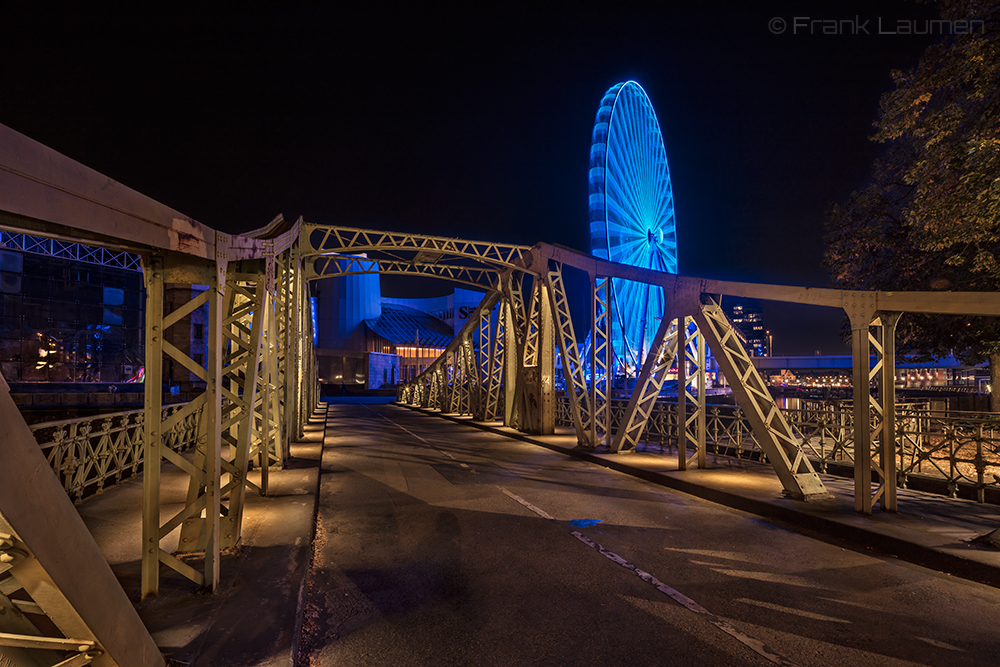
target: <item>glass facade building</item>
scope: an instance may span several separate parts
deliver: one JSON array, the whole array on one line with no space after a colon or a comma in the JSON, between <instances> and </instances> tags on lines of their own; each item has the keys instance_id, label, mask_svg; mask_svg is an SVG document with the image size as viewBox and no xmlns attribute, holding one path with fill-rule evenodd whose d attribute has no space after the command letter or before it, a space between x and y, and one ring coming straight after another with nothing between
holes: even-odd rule
<instances>
[{"instance_id":1,"label":"glass facade building","mask_svg":"<svg viewBox=\"0 0 1000 667\"><path fill-rule=\"evenodd\" d=\"M0 370L9 382L127 382L137 374L143 365L144 287L140 271L0 248Z\"/></svg>"}]
</instances>

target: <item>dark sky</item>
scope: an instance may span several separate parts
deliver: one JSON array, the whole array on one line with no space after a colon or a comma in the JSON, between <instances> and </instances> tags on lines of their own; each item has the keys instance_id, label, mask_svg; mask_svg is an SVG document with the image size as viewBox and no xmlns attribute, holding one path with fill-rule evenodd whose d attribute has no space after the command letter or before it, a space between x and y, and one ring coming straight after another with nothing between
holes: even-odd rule
<instances>
[{"instance_id":1,"label":"dark sky","mask_svg":"<svg viewBox=\"0 0 1000 667\"><path fill-rule=\"evenodd\" d=\"M653 101L665 139L676 204L681 274L824 287L822 228L824 209L863 184L879 147L869 141L880 95L891 88L890 69L912 67L932 38L879 34L879 26L935 16L932 8L912 2L843 2L651 3L565 2L518 10L507 4L470 3L458 11L442 11L429 4L331 3L326 10L288 8L287 3L222 3L210 9L102 14L96 3L78 3L47 15L28 2L0 3L0 122L211 226L234 233L262 226L279 212L287 218L530 244L542 240L588 250L587 173L591 132L598 103L607 87L627 79L639 80ZM839 340L840 313L766 305L777 354L844 352ZM870 35L792 33L795 16L822 19L859 19ZM773 34L768 23L777 16L788 22L784 34Z\"/></svg>"}]
</instances>

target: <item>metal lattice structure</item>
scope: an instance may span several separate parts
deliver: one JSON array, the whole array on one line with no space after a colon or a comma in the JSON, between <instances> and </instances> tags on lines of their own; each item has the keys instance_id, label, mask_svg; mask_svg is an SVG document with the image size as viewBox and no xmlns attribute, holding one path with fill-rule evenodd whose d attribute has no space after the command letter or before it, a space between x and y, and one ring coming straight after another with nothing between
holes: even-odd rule
<instances>
[{"instance_id":1,"label":"metal lattice structure","mask_svg":"<svg viewBox=\"0 0 1000 667\"><path fill-rule=\"evenodd\" d=\"M590 157L589 194L591 254L613 262L673 273L677 273L677 248L673 193L662 133L650 100L640 85L633 80L611 86L601 101L595 120ZM611 310L613 366L638 372L664 314L663 291L648 283L613 278L608 306Z\"/></svg>"},{"instance_id":2,"label":"metal lattice structure","mask_svg":"<svg viewBox=\"0 0 1000 667\"><path fill-rule=\"evenodd\" d=\"M171 570L212 592L220 585L220 549L239 542L245 493L267 493L267 469L285 464L289 442L299 436L319 397L307 282L320 277L375 270L411 275L431 275L485 288L488 294L457 336L422 374L398 388L399 401L490 421L502 415L506 425L528 432L552 435L556 427L556 349L562 355L568 419L580 444L627 454L650 428L665 432L657 399L676 360L678 381L676 424L680 442L678 467L705 466L707 415L704 396L706 350L711 349L755 438L789 497L805 501L827 494L808 457L815 446L789 425L719 306L720 294L841 308L850 316L854 344L853 460L857 511L870 514L876 501L895 510L894 330L901 313L930 313L999 316L1000 293L859 292L709 280L673 274L665 266L634 266L544 243L522 246L276 220L245 236L221 233L100 175L0 125L0 225L8 233L140 256L147 291L143 425L127 431L133 461L141 439L143 487L142 596L154 595ZM162 658L66 494L66 490L18 412L5 381L0 376L0 449L0 610L18 610L46 616L62 637L46 637L20 613L0 614L0 658L26 664L56 665L64 650L74 654L60 664L162 667ZM628 281L664 298L641 370L624 406L614 396L612 347L615 281ZM570 270L584 273L593 287L587 321L590 331L589 375L581 356L562 277ZM197 376L205 389L179 410L164 411L162 389L166 358ZM197 359L164 335L199 307L207 310L205 359ZM190 476L185 507L161 522L160 467L166 460ZM203 567L197 569L160 545L173 530L180 530L180 551L204 551ZM167 310L166 284L191 286L192 298ZM194 432L194 457L182 456L173 445L178 432ZM262 468L259 486L247 480L252 464ZM106 480L106 470L92 467L95 476ZM882 481L873 492L873 469Z\"/></svg>"}]
</instances>

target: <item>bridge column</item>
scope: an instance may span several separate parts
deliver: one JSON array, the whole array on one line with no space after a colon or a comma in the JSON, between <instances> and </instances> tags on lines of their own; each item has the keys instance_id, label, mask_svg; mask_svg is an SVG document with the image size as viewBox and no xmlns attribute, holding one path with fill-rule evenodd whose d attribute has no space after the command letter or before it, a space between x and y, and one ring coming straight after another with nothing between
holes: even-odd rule
<instances>
[{"instance_id":1,"label":"bridge column","mask_svg":"<svg viewBox=\"0 0 1000 667\"><path fill-rule=\"evenodd\" d=\"M880 501L883 510L895 512L897 508L896 488L897 482L895 452L895 331L901 312L877 312L876 307L876 294L872 292L844 292L843 306L850 319L852 331L852 346L853 426L855 477L855 508L858 513L870 514L876 502ZM873 491L873 470L880 479L880 486ZM877 460L872 456L875 449L880 453ZM876 395L871 395L874 382Z\"/></svg>"},{"instance_id":2,"label":"bridge column","mask_svg":"<svg viewBox=\"0 0 1000 667\"><path fill-rule=\"evenodd\" d=\"M880 460L882 472L882 509L891 512L897 512L897 501L896 434L895 395L895 335L897 325L902 313L882 311L880 315L882 326L882 373L880 391L883 410L883 427L880 436Z\"/></svg>"},{"instance_id":3,"label":"bridge column","mask_svg":"<svg viewBox=\"0 0 1000 667\"><path fill-rule=\"evenodd\" d=\"M591 353L590 364L591 372L590 403L592 407L592 418L590 422L590 439L595 447L604 444L610 446L613 436L611 432L611 410L613 353L609 344L611 337L611 320L609 316L610 290L611 280L607 278L597 278L591 274L590 281L592 287L590 303L591 307Z\"/></svg>"},{"instance_id":4,"label":"bridge column","mask_svg":"<svg viewBox=\"0 0 1000 667\"><path fill-rule=\"evenodd\" d=\"M685 470L697 458L697 467L704 469L706 465L706 358L704 337L696 327L689 335L688 328L692 318L685 318L685 326L678 331L677 361L678 365L678 402L677 413L678 435L678 470ZM694 452L689 458L687 451L689 443L694 446ZM694 367L694 373L688 376L688 363ZM687 408L688 404L695 406L690 415Z\"/></svg>"},{"instance_id":5,"label":"bridge column","mask_svg":"<svg viewBox=\"0 0 1000 667\"><path fill-rule=\"evenodd\" d=\"M501 283L505 300L507 304L505 334L506 340L505 345L504 398L505 404L504 425L513 428L519 428L523 421L524 369L524 362L526 351L526 315L523 300L521 276L511 272L505 275Z\"/></svg>"},{"instance_id":6,"label":"bridge column","mask_svg":"<svg viewBox=\"0 0 1000 667\"><path fill-rule=\"evenodd\" d=\"M495 421L499 407L501 387L504 381L504 375L505 361L508 356L507 351L507 336L509 303L505 298L501 298L498 302L496 309L495 324L491 329L489 358L486 380L486 403L483 417L484 421Z\"/></svg>"},{"instance_id":7,"label":"bridge column","mask_svg":"<svg viewBox=\"0 0 1000 667\"><path fill-rule=\"evenodd\" d=\"M555 433L555 332L553 317L553 304L547 289L539 281L538 288L538 303L537 314L538 318L537 345L538 397L538 410L536 428L537 434L546 435Z\"/></svg>"},{"instance_id":8,"label":"bridge column","mask_svg":"<svg viewBox=\"0 0 1000 667\"><path fill-rule=\"evenodd\" d=\"M584 367L580 357L562 277L561 264L556 263L555 269L548 272L545 277L546 291L552 311L552 319L562 361L564 379L571 417L579 445L591 447L595 446L595 440L590 437L590 405Z\"/></svg>"},{"instance_id":9,"label":"bridge column","mask_svg":"<svg viewBox=\"0 0 1000 667\"><path fill-rule=\"evenodd\" d=\"M141 585L143 598L157 594L159 581L159 566L161 562L196 583L214 591L218 583L221 509L220 468L222 430L227 428L222 419L223 375L223 313L228 260L229 236L216 234L216 260L201 260L189 256L171 255L144 258L144 277L147 284L145 414L143 541ZM164 353L207 383L204 392L165 420L162 416L162 370ZM165 332L202 305L208 305L206 363L203 367L164 338ZM164 457L191 476L191 485L197 487L197 493L190 493L185 508L160 526L159 469ZM203 521L199 542L205 552L204 571L200 572L161 548L158 544L167 534L191 519ZM170 448L162 446L163 437L174 425L199 411L201 415L200 434L193 465ZM163 287L168 283L187 285L207 285L208 289L170 313L164 313Z\"/></svg>"}]
</instances>

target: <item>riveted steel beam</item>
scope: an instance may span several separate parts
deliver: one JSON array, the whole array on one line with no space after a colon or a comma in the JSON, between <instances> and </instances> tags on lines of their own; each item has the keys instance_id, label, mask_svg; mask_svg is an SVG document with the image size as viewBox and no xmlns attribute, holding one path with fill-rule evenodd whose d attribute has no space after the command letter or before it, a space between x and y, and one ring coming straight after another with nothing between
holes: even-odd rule
<instances>
[{"instance_id":1,"label":"riveted steel beam","mask_svg":"<svg viewBox=\"0 0 1000 667\"><path fill-rule=\"evenodd\" d=\"M595 446L595 441L589 437L590 404L584 366L581 360L573 327L567 296L563 282L561 265L556 264L555 268L547 272L545 278L545 285L551 309L555 335L561 357L567 396L569 400L571 418L577 437L578 444L590 447Z\"/></svg>"},{"instance_id":2,"label":"riveted steel beam","mask_svg":"<svg viewBox=\"0 0 1000 667\"><path fill-rule=\"evenodd\" d=\"M0 449L4 453L0 473L0 665L53 665L65 658L59 657L65 650L80 665L163 667L163 659L57 477L52 475L47 461L10 395L9 386L0 374ZM47 616L47 624L37 624L37 615Z\"/></svg>"},{"instance_id":3,"label":"riveted steel beam","mask_svg":"<svg viewBox=\"0 0 1000 667\"><path fill-rule=\"evenodd\" d=\"M677 421L678 425L678 469L685 470L694 463L701 468L706 468L706 354L704 337L696 327L691 327L693 318L685 318L685 325L678 333L677 375L678 387ZM694 453L688 456L688 450L693 448ZM694 372L688 373L690 367Z\"/></svg>"},{"instance_id":4,"label":"riveted steel beam","mask_svg":"<svg viewBox=\"0 0 1000 667\"><path fill-rule=\"evenodd\" d=\"M668 315L661 319L656 333L650 343L650 348L638 377L627 407L609 450L614 453L627 452L633 450L640 439L675 356L677 344L676 333L670 330L676 327L675 321Z\"/></svg>"},{"instance_id":5,"label":"riveted steel beam","mask_svg":"<svg viewBox=\"0 0 1000 667\"><path fill-rule=\"evenodd\" d=\"M714 301L701 307L694 319L731 387L739 405L749 421L762 450L782 483L785 495L800 500L827 498L829 494L781 412L739 340L731 324L718 304Z\"/></svg>"}]
</instances>

